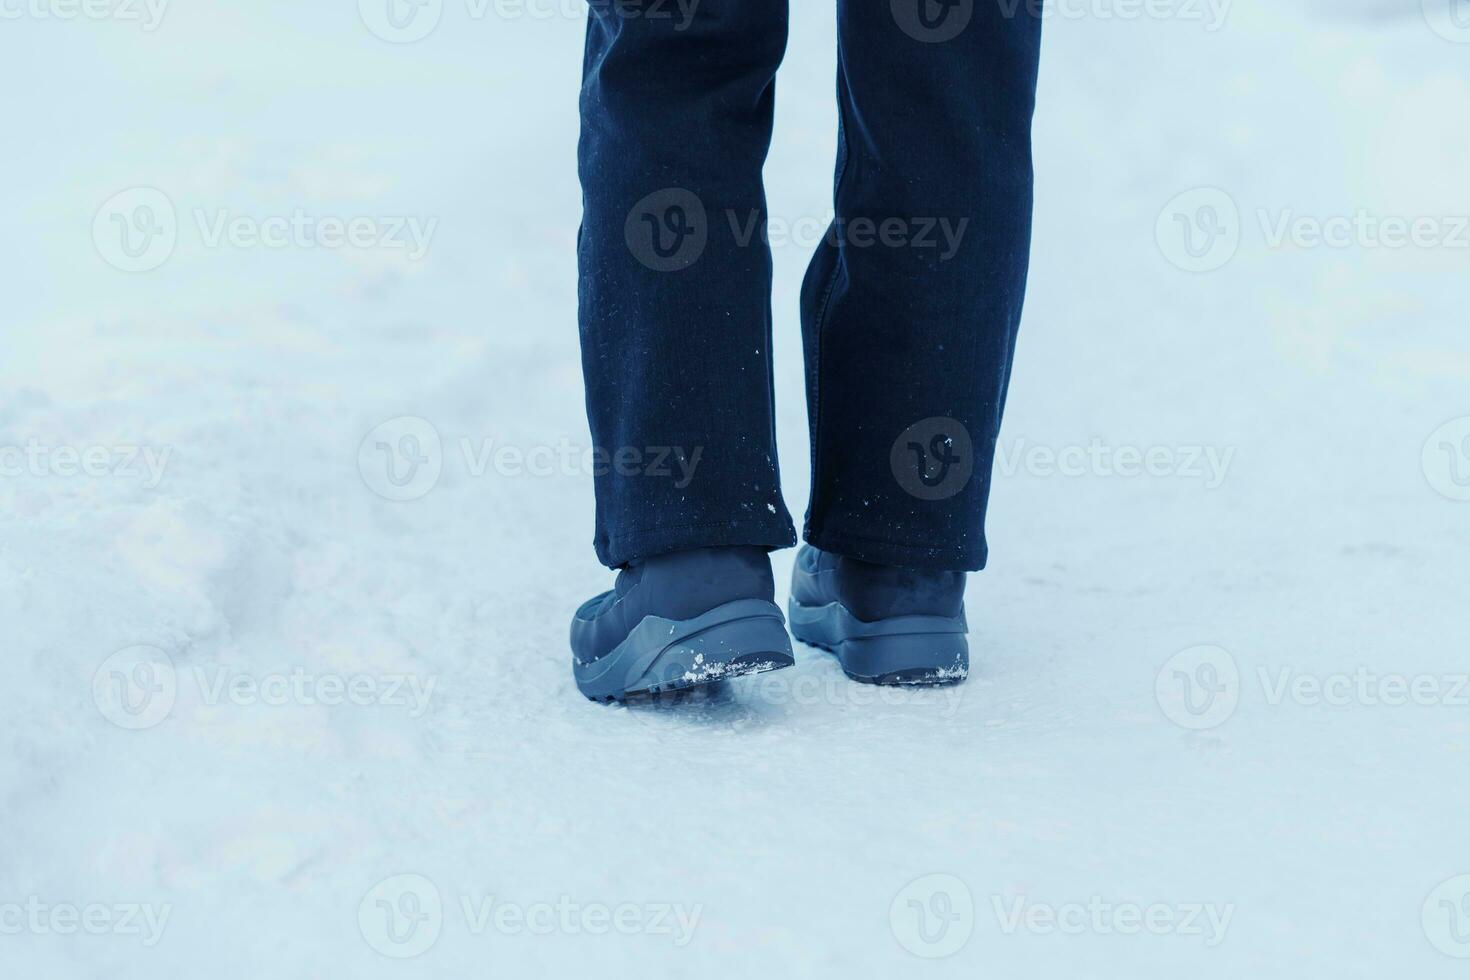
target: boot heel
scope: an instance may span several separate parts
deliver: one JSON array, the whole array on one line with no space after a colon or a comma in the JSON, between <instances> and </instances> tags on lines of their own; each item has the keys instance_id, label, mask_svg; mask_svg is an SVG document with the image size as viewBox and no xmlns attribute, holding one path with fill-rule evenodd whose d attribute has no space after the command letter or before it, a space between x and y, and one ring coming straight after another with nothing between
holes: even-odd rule
<instances>
[{"instance_id":1,"label":"boot heel","mask_svg":"<svg viewBox=\"0 0 1470 980\"><path fill-rule=\"evenodd\" d=\"M689 620L671 620L653 616L645 617L622 644L596 662L573 665L579 689L591 700L608 701L685 689L735 677L793 666L794 658L781 609L772 602L756 599L732 601Z\"/></svg>"},{"instance_id":2,"label":"boot heel","mask_svg":"<svg viewBox=\"0 0 1470 980\"><path fill-rule=\"evenodd\" d=\"M968 642L964 633L945 633L917 633L848 638L840 643L836 651L845 673L854 680L870 683L908 685L933 685L962 682L969 674Z\"/></svg>"}]
</instances>

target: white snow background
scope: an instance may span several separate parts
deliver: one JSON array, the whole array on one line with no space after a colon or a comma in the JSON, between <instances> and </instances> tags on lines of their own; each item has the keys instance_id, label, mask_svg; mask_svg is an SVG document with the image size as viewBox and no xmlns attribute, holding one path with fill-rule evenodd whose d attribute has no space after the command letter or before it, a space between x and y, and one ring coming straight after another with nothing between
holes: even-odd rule
<instances>
[{"instance_id":1,"label":"white snow background","mask_svg":"<svg viewBox=\"0 0 1470 980\"><path fill-rule=\"evenodd\" d=\"M607 708L580 698L570 676L564 624L574 605L611 582L590 551L592 504L575 323L576 115L584 9L573 0L430 4L438 29L412 44L377 38L353 2L173 0L150 31L146 7L5 0L1 22L0 602L6 693L0 704L0 976L17 978L494 977L1452 977L1470 968L1470 645L1470 349L1466 338L1470 180L1470 14L1441 0L1193 3L1071 0L1047 20L1037 122L1038 201L1032 279L991 512L992 564L968 590L976 671L962 688L896 694L850 685L825 653L798 647L798 666L680 704ZM773 219L803 227L828 217L836 129L832 3L796 3L768 175ZM211 243L198 222L305 215L436 222L427 250ZM779 429L788 503L800 512L808 483L796 296L810 241L775 243ZM156 269L123 272L107 202L161 191L176 218L176 244ZM370 432L406 416L441 472L409 500L388 500ZM1326 246L1309 229L1359 215L1427 228L1419 243L1394 248L1362 227ZM1212 214L1223 236L1197 261L1184 250L1183 228L1203 234ZM1111 466L1119 453L1156 451L1149 472Z\"/></svg>"}]
</instances>

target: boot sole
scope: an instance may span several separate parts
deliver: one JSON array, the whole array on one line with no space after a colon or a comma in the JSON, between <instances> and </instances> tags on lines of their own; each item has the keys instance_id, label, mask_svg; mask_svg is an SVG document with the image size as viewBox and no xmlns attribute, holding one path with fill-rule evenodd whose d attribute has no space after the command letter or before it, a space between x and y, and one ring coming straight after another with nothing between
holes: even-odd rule
<instances>
[{"instance_id":1,"label":"boot sole","mask_svg":"<svg viewBox=\"0 0 1470 980\"><path fill-rule=\"evenodd\" d=\"M965 681L970 667L965 617L903 616L868 622L858 619L838 601L820 606L806 606L792 599L789 605L791 634L799 641L835 654L848 678L864 683L907 686L942 686Z\"/></svg>"},{"instance_id":2,"label":"boot sole","mask_svg":"<svg viewBox=\"0 0 1470 980\"><path fill-rule=\"evenodd\" d=\"M574 662L574 675L580 691L592 701L613 702L690 690L720 681L793 666L794 658L782 611L775 603L753 598L726 603L690 620L673 620L647 615L625 640L606 655L586 664Z\"/></svg>"}]
</instances>

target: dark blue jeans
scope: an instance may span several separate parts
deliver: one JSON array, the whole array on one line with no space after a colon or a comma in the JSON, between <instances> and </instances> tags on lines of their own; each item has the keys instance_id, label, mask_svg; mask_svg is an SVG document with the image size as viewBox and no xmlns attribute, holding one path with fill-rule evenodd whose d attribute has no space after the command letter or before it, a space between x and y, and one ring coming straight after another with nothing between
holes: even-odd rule
<instances>
[{"instance_id":1,"label":"dark blue jeans","mask_svg":"<svg viewBox=\"0 0 1470 980\"><path fill-rule=\"evenodd\" d=\"M1031 129L1040 35L1038 0L839 0L839 146L833 219L810 264L800 296L813 472L805 535L816 547L873 562L942 569L979 569L985 564L984 514L1026 281L1032 202ZM773 126L774 78L786 46L787 0L592 0L585 57L579 164L585 211L579 242L579 316L588 412L594 445L597 555L609 567L667 551L717 545L791 546L796 536L781 495L773 421L769 235L762 172Z\"/></svg>"}]
</instances>

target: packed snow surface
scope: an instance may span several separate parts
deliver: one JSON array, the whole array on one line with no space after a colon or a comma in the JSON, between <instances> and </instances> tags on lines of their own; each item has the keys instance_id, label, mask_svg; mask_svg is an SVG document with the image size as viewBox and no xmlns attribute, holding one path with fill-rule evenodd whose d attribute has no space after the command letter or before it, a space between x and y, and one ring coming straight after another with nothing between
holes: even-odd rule
<instances>
[{"instance_id":1,"label":"packed snow surface","mask_svg":"<svg viewBox=\"0 0 1470 980\"><path fill-rule=\"evenodd\" d=\"M827 653L798 647L798 664L674 704L602 707L577 695L564 634L571 610L612 578L595 561L575 317L576 107L584 8L569 1L429 3L438 29L405 44L368 1L75 5L26 0L0 23L0 80L6 93L0 432L0 605L9 691L0 723L0 976L45 978L288 977L1453 977L1470 954L1470 619L1470 366L1465 297L1470 278L1470 31L1435 2L1057 2L1047 20L1037 127L1037 210L1031 287L991 502L992 567L970 579L973 674L957 688L891 691L849 684ZM829 207L836 132L832 3L795 4L770 167L779 429L787 501L799 513L808 489L796 290Z\"/></svg>"}]
</instances>

